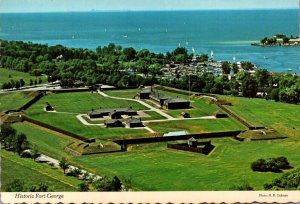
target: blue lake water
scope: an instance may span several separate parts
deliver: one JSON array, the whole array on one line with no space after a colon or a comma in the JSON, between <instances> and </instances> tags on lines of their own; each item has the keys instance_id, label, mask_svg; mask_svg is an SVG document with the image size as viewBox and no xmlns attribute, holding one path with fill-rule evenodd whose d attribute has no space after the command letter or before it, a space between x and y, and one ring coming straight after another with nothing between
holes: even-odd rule
<instances>
[{"instance_id":1,"label":"blue lake water","mask_svg":"<svg viewBox=\"0 0 300 204\"><path fill-rule=\"evenodd\" d=\"M58 13L32 13L10 14L0 14L0 39L30 41L37 43L43 43L51 45L61 44L70 47L76 47L94 49L98 46L104 46L112 42L127 47L133 47L137 49L147 48L151 51L164 53L168 51L171 51L180 45L185 47L191 52L193 47L197 53L209 53L213 49L215 60L222 60L233 61L233 56L235 56L237 61L251 61L257 64L259 67L278 72L286 71L293 68L293 72L299 73L300 61L300 47L252 47L249 43L258 41L263 37L281 33L295 36L299 33L298 10L294 10L274 10L196 11L170 11L148 12L80 12Z\"/></svg>"}]
</instances>

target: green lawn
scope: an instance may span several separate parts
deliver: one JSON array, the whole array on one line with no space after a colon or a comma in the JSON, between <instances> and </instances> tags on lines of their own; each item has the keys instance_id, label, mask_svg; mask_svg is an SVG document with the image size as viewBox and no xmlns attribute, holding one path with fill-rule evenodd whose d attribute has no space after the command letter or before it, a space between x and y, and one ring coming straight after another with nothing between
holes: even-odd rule
<instances>
[{"instance_id":1,"label":"green lawn","mask_svg":"<svg viewBox=\"0 0 300 204\"><path fill-rule=\"evenodd\" d=\"M54 191L58 192L63 191L77 191L78 184L82 182L73 177L69 177L64 175L62 169L53 169L47 164L38 163L33 161L33 159L27 159L19 157L18 155L11 152L7 152L6 150L1 150L1 174L2 192L5 185L11 182L16 179L24 180L25 184L30 185L36 185L42 182L49 186L49 191Z\"/></svg>"},{"instance_id":2,"label":"green lawn","mask_svg":"<svg viewBox=\"0 0 300 204\"><path fill-rule=\"evenodd\" d=\"M184 130L188 131L188 133L192 134L210 132L232 131L241 130L245 130L245 127L235 120L230 118L223 118L221 119L215 119L185 120L177 121L157 122L149 123L149 127L158 132L166 132L171 131Z\"/></svg>"},{"instance_id":3,"label":"green lawn","mask_svg":"<svg viewBox=\"0 0 300 204\"><path fill-rule=\"evenodd\" d=\"M65 112L78 114L79 113L86 113L92 109L108 108L125 107L131 107L136 110L144 110L148 109L139 103L132 101L113 99L104 97L99 94L95 92L94 93L88 92L76 92L74 93L68 93L50 94L44 97L31 107L28 111L29 114L36 113L40 112L43 108L44 104L47 102L53 106L57 112Z\"/></svg>"},{"instance_id":4,"label":"green lawn","mask_svg":"<svg viewBox=\"0 0 300 204\"><path fill-rule=\"evenodd\" d=\"M144 133L148 133L148 131L141 129L110 128L106 128L97 126L86 126L81 123L75 116L80 113L85 113L94 108L94 109L102 107L102 108L125 107L132 107L136 110L146 110L147 108L137 102L107 98L102 96L97 93L83 92L77 92L75 93L70 93L50 94L44 97L26 111L26 113L29 117L34 119L66 130L82 136L90 138L105 139L117 138L125 136L128 137L133 137L143 135ZM57 112L52 113L44 112L43 107L46 102L50 103L54 107Z\"/></svg>"},{"instance_id":5,"label":"green lawn","mask_svg":"<svg viewBox=\"0 0 300 204\"><path fill-rule=\"evenodd\" d=\"M112 176L116 175L121 178L131 178L135 190L152 191L174 191L199 190L203 191L220 190L229 190L232 185L240 185L247 181L256 190L263 190L263 184L271 182L274 178L278 178L282 174L274 173L263 173L253 172L250 167L250 163L260 158L265 158L282 156L286 156L293 167L300 167L300 154L297 154L300 147L300 140L291 139L272 141L263 141L243 143L230 138L223 138L221 139L211 139L212 143L216 147L210 155L206 156L198 153L194 153L170 149L166 148L166 143L154 144L135 145L130 151L120 153L101 155L94 155L83 157L76 157L74 160L84 166L92 169L99 173Z\"/></svg>"},{"instance_id":6,"label":"green lawn","mask_svg":"<svg viewBox=\"0 0 300 204\"><path fill-rule=\"evenodd\" d=\"M137 89L125 89L123 90L115 90L105 91L106 94L110 96L125 98L132 98L141 90Z\"/></svg>"},{"instance_id":7,"label":"green lawn","mask_svg":"<svg viewBox=\"0 0 300 204\"><path fill-rule=\"evenodd\" d=\"M225 99L231 102L233 106L226 106L230 109L254 125L261 126L265 126L273 128L277 130L286 136L296 136L300 137L300 106L298 105L284 103L271 101L267 101L264 99L251 99L239 97L225 97Z\"/></svg>"},{"instance_id":8,"label":"green lawn","mask_svg":"<svg viewBox=\"0 0 300 204\"><path fill-rule=\"evenodd\" d=\"M114 128L108 128L96 126L85 126L77 119L75 114L61 113L48 113L40 111L35 113L28 114L29 117L34 119L54 126L85 137L87 138L104 139L119 139L122 137L130 138L131 137L138 137L144 134L149 132L147 130L141 129Z\"/></svg>"},{"instance_id":9,"label":"green lawn","mask_svg":"<svg viewBox=\"0 0 300 204\"><path fill-rule=\"evenodd\" d=\"M30 125L27 123L16 123L12 126L19 132L21 132L26 134L28 139L29 140L31 145L37 145L41 153L45 154L57 159L61 159L61 157L69 157L69 155L64 152L64 149L68 146L74 142L79 142L79 141L70 137L64 136L57 134L52 133L54 132L47 131L44 129L42 129L37 126Z\"/></svg>"},{"instance_id":10,"label":"green lawn","mask_svg":"<svg viewBox=\"0 0 300 204\"><path fill-rule=\"evenodd\" d=\"M46 76L42 76L36 77L37 76L32 76L28 73L20 72L18 71L1 68L0 69L0 88L2 87L3 83L10 82L8 81L14 80L14 81L22 79L25 81L25 85L28 86L30 83L30 79L32 79L34 83L35 80L39 81L39 79L42 79L42 82L45 83L47 82L47 78ZM10 74L10 78L9 76Z\"/></svg>"},{"instance_id":11,"label":"green lawn","mask_svg":"<svg viewBox=\"0 0 300 204\"><path fill-rule=\"evenodd\" d=\"M189 113L191 117L195 117L210 116L216 111L220 109L213 103L211 103L211 100L206 98L200 98L196 97L193 99L191 99L191 107L193 108L188 109L170 110L166 110L165 112L172 116L177 118L181 118L183 116L179 115L183 112Z\"/></svg>"},{"instance_id":12,"label":"green lawn","mask_svg":"<svg viewBox=\"0 0 300 204\"><path fill-rule=\"evenodd\" d=\"M13 109L17 109L19 108L26 103L31 100L34 96L33 92L12 92L10 93L0 94L0 112L3 111Z\"/></svg>"}]
</instances>

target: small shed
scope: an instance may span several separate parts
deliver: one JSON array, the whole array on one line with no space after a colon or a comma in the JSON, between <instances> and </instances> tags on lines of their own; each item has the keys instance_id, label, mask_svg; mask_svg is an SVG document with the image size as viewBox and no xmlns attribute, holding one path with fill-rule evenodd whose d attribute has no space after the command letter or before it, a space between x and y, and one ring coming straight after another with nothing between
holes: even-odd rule
<instances>
[{"instance_id":1,"label":"small shed","mask_svg":"<svg viewBox=\"0 0 300 204\"><path fill-rule=\"evenodd\" d=\"M131 117L126 118L124 122L124 125L127 127L131 128L138 127L142 127L144 126L141 120L141 118L139 118L131 116Z\"/></svg>"},{"instance_id":2,"label":"small shed","mask_svg":"<svg viewBox=\"0 0 300 204\"><path fill-rule=\"evenodd\" d=\"M182 98L176 97L174 98L170 98L164 101L164 106L165 104L166 109L183 109L190 108L190 101Z\"/></svg>"},{"instance_id":3,"label":"small shed","mask_svg":"<svg viewBox=\"0 0 300 204\"><path fill-rule=\"evenodd\" d=\"M105 120L104 123L107 128L120 127L124 127L121 121L120 120L112 119L107 119L109 120Z\"/></svg>"},{"instance_id":4,"label":"small shed","mask_svg":"<svg viewBox=\"0 0 300 204\"><path fill-rule=\"evenodd\" d=\"M140 99L150 99L151 90L147 89L140 91L139 96Z\"/></svg>"},{"instance_id":5,"label":"small shed","mask_svg":"<svg viewBox=\"0 0 300 204\"><path fill-rule=\"evenodd\" d=\"M47 111L54 111L54 109L47 101L44 106L44 110Z\"/></svg>"},{"instance_id":6,"label":"small shed","mask_svg":"<svg viewBox=\"0 0 300 204\"><path fill-rule=\"evenodd\" d=\"M188 146L191 147L197 147L198 143L196 139L193 137L191 137L188 141Z\"/></svg>"},{"instance_id":7,"label":"small shed","mask_svg":"<svg viewBox=\"0 0 300 204\"><path fill-rule=\"evenodd\" d=\"M227 118L228 116L228 115L219 110L213 113L213 115L217 118Z\"/></svg>"},{"instance_id":8,"label":"small shed","mask_svg":"<svg viewBox=\"0 0 300 204\"><path fill-rule=\"evenodd\" d=\"M184 118L190 118L190 114L185 112L181 112L181 116Z\"/></svg>"}]
</instances>

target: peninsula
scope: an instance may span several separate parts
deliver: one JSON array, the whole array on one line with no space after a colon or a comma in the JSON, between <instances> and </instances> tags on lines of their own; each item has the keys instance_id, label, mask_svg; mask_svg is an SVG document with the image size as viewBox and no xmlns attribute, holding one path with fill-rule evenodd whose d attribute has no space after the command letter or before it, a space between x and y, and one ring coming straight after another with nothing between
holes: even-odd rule
<instances>
[{"instance_id":1,"label":"peninsula","mask_svg":"<svg viewBox=\"0 0 300 204\"><path fill-rule=\"evenodd\" d=\"M265 37L262 39L261 39L259 43L251 43L252 46L299 46L300 44L300 38L295 37L291 36L290 38L283 34L277 34L272 37Z\"/></svg>"}]
</instances>

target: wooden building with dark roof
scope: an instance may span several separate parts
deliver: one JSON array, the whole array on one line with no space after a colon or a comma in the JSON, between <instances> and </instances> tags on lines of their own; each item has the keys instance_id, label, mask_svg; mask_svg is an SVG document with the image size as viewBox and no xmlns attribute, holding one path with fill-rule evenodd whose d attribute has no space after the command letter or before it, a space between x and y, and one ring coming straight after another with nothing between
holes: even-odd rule
<instances>
[{"instance_id":1,"label":"wooden building with dark roof","mask_svg":"<svg viewBox=\"0 0 300 204\"><path fill-rule=\"evenodd\" d=\"M104 125L108 128L119 127L124 127L124 126L120 120L114 119L108 119L104 121Z\"/></svg>"},{"instance_id":2,"label":"wooden building with dark roof","mask_svg":"<svg viewBox=\"0 0 300 204\"><path fill-rule=\"evenodd\" d=\"M164 101L164 107L167 109L183 109L190 108L190 101L182 98L176 97L174 98L170 98Z\"/></svg>"},{"instance_id":3,"label":"wooden building with dark roof","mask_svg":"<svg viewBox=\"0 0 300 204\"><path fill-rule=\"evenodd\" d=\"M215 116L217 118L226 118L229 116L227 114L222 112L222 111L219 110L215 112L214 111L213 116Z\"/></svg>"},{"instance_id":4,"label":"wooden building with dark roof","mask_svg":"<svg viewBox=\"0 0 300 204\"><path fill-rule=\"evenodd\" d=\"M150 99L151 90L147 89L140 91L139 94L139 98L142 99Z\"/></svg>"},{"instance_id":5,"label":"wooden building with dark roof","mask_svg":"<svg viewBox=\"0 0 300 204\"><path fill-rule=\"evenodd\" d=\"M142 124L141 118L139 118L131 116L131 117L126 118L123 123L124 123L125 126L129 128L140 127L144 127L143 122Z\"/></svg>"},{"instance_id":6,"label":"wooden building with dark roof","mask_svg":"<svg viewBox=\"0 0 300 204\"><path fill-rule=\"evenodd\" d=\"M89 112L87 113L90 118L100 118L106 116L110 116L112 120L113 119L117 119L121 118L122 115L126 115L131 116L138 115L137 112L138 111L133 110L132 107L128 107L126 108L117 108L103 109L93 110L93 109Z\"/></svg>"}]
</instances>

